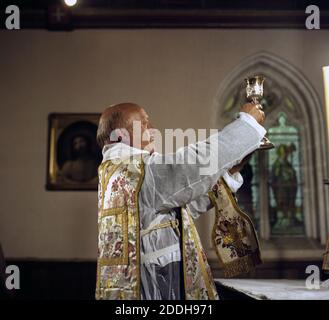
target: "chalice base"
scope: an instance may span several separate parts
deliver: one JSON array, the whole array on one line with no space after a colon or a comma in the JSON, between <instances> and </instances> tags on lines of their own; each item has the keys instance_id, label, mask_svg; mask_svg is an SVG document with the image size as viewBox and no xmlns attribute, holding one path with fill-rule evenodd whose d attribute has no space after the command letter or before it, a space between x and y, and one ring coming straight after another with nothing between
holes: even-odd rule
<instances>
[{"instance_id":1,"label":"chalice base","mask_svg":"<svg viewBox=\"0 0 329 320\"><path fill-rule=\"evenodd\" d=\"M267 137L264 137L261 142L260 147L259 146L258 150L267 150L275 148L275 145L271 142L270 141Z\"/></svg>"}]
</instances>

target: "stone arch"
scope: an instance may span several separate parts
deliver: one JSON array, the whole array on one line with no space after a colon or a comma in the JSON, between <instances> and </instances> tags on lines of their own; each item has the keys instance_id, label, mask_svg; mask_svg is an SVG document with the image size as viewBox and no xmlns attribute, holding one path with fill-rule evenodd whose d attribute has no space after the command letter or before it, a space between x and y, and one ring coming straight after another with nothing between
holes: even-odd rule
<instances>
[{"instance_id":1,"label":"stone arch","mask_svg":"<svg viewBox=\"0 0 329 320\"><path fill-rule=\"evenodd\" d=\"M213 125L217 127L222 127L231 120L234 112L238 112L239 104L233 106L231 111L228 107L228 99L244 87L243 79L254 74L263 74L273 86L278 85L285 90L290 97L294 100L296 109L293 116L294 121L301 129L301 137L303 141L304 176L305 222L307 237L320 239L321 243L325 243L329 232L329 219L327 213L329 206L327 193L328 191L323 183L323 179L327 177L328 169L328 145L326 135L326 126L325 122L324 109L316 91L305 75L289 62L271 53L265 52L259 52L245 59L230 72L220 85L214 100L213 121ZM267 113L267 125L271 125L274 120L274 111ZM283 110L291 115L292 110Z\"/></svg>"}]
</instances>

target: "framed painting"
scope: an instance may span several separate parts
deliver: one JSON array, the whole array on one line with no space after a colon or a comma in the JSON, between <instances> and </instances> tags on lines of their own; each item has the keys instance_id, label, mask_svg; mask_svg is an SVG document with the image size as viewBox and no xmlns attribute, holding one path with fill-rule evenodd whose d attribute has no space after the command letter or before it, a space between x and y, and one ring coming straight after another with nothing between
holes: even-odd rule
<instances>
[{"instance_id":1,"label":"framed painting","mask_svg":"<svg viewBox=\"0 0 329 320\"><path fill-rule=\"evenodd\" d=\"M77 114L69 113L51 113L48 118L48 152L47 181L46 186L47 190L97 190L98 180L97 170L102 158L100 149L97 144L96 139L97 130L100 114L82 113Z\"/></svg>"}]
</instances>

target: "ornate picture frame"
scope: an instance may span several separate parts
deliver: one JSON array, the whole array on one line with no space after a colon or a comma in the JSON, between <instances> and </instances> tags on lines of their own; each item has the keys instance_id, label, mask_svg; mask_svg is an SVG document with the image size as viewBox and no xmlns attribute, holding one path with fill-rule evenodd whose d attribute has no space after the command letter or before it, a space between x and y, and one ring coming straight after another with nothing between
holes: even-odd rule
<instances>
[{"instance_id":1,"label":"ornate picture frame","mask_svg":"<svg viewBox=\"0 0 329 320\"><path fill-rule=\"evenodd\" d=\"M48 118L48 150L47 173L46 190L97 190L98 181L97 168L101 161L101 151L97 144L96 139L97 128L100 114L92 113L51 113Z\"/></svg>"}]
</instances>

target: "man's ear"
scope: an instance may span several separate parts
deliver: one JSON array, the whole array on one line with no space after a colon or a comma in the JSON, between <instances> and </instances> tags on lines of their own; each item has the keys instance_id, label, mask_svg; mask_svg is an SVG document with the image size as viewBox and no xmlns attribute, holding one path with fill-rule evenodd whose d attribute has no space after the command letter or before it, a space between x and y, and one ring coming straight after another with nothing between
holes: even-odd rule
<instances>
[{"instance_id":1,"label":"man's ear","mask_svg":"<svg viewBox=\"0 0 329 320\"><path fill-rule=\"evenodd\" d=\"M124 143L128 145L130 145L130 135L127 129L123 128L119 128L121 129L116 129L111 132L110 137L110 141L113 142L120 142Z\"/></svg>"}]
</instances>

